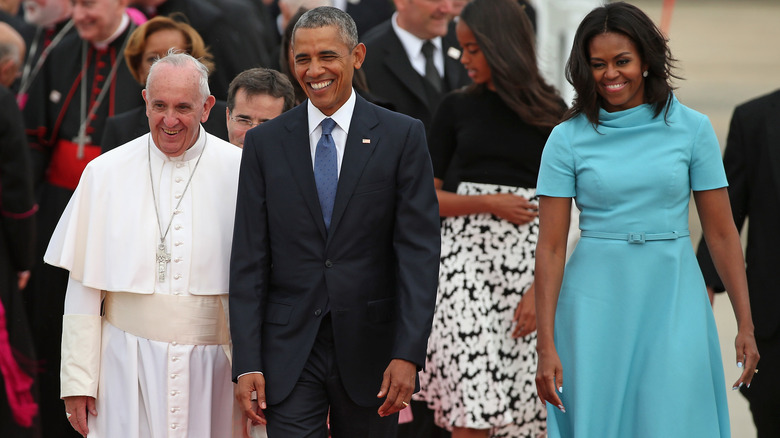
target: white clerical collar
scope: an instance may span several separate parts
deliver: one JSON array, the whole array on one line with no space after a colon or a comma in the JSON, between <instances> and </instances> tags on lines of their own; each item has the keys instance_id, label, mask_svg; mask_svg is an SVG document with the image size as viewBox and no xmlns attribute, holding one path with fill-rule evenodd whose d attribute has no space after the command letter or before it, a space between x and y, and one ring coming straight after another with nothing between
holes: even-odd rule
<instances>
[{"instance_id":1,"label":"white clerical collar","mask_svg":"<svg viewBox=\"0 0 780 438\"><path fill-rule=\"evenodd\" d=\"M105 49L124 32L127 28L129 24L129 18L126 12L124 12L120 24L112 35L108 39L98 42L92 44L96 49L101 50Z\"/></svg>"},{"instance_id":2,"label":"white clerical collar","mask_svg":"<svg viewBox=\"0 0 780 438\"><path fill-rule=\"evenodd\" d=\"M307 106L309 135L311 135L324 119L328 117L332 118L343 131L348 133L356 101L356 95L354 89L351 89L351 93L348 99L333 115L329 116L324 115L319 109L312 104L311 100L308 100Z\"/></svg>"},{"instance_id":3,"label":"white clerical collar","mask_svg":"<svg viewBox=\"0 0 780 438\"><path fill-rule=\"evenodd\" d=\"M206 140L206 132L202 125L199 125L199 132L198 137L194 145L187 150L184 154L174 157L170 157L166 155L156 147L157 146L152 143L151 154L164 161L187 161L198 158L203 150ZM149 140L154 143L153 137ZM151 136L151 132L147 135Z\"/></svg>"},{"instance_id":4,"label":"white clerical collar","mask_svg":"<svg viewBox=\"0 0 780 438\"><path fill-rule=\"evenodd\" d=\"M421 39L398 25L398 12L395 12L392 17L391 20L392 27L399 39L407 54L407 57L411 60L421 57L422 47L426 40ZM442 53L442 41L441 37L435 37L430 40L436 49L436 53Z\"/></svg>"}]
</instances>

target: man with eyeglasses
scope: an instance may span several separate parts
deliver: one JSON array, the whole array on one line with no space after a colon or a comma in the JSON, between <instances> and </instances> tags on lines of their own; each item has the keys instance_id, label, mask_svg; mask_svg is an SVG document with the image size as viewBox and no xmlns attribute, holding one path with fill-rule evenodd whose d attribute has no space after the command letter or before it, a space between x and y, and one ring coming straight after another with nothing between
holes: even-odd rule
<instances>
[{"instance_id":1,"label":"man with eyeglasses","mask_svg":"<svg viewBox=\"0 0 780 438\"><path fill-rule=\"evenodd\" d=\"M228 91L226 114L229 142L243 149L245 135L248 130L289 110L294 106L294 91L291 83L285 75L277 71L264 68L254 68L245 71L236 76L230 84Z\"/></svg>"}]
</instances>

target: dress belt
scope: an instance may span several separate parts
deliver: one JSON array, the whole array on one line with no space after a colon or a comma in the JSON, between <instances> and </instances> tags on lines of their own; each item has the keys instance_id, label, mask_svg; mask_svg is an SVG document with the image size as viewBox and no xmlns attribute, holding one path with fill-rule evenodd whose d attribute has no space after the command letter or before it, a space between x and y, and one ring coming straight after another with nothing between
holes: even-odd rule
<instances>
[{"instance_id":1,"label":"dress belt","mask_svg":"<svg viewBox=\"0 0 780 438\"><path fill-rule=\"evenodd\" d=\"M691 235L690 234L689 230L667 232L665 233L649 233L639 232L617 233L584 230L580 232L582 237L586 237L626 241L631 244L642 244L648 241L669 240L673 240Z\"/></svg>"}]
</instances>

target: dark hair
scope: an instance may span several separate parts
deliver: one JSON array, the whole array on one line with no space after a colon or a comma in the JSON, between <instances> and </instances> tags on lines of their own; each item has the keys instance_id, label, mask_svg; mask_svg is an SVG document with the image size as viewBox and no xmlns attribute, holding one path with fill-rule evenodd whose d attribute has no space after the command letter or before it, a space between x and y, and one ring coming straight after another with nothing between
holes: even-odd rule
<instances>
[{"instance_id":1,"label":"dark hair","mask_svg":"<svg viewBox=\"0 0 780 438\"><path fill-rule=\"evenodd\" d=\"M283 112L287 111L293 107L295 103L295 97L293 87L289 79L283 74L277 71L265 68L254 68L244 71L237 75L231 82L228 89L227 107L231 112L235 106L235 98L236 94L239 90L243 90L249 98L259 95L269 95L275 98L284 98Z\"/></svg>"},{"instance_id":2,"label":"dark hair","mask_svg":"<svg viewBox=\"0 0 780 438\"><path fill-rule=\"evenodd\" d=\"M124 56L129 69L134 78L143 85L140 68L147 41L152 34L162 30L175 30L180 31L186 42L187 46L184 51L197 59L208 68L209 73L214 69L213 57L206 47L202 38L194 28L182 20L187 20L183 15L176 13L170 17L160 16L153 18L136 28L130 36L124 52Z\"/></svg>"},{"instance_id":3,"label":"dark hair","mask_svg":"<svg viewBox=\"0 0 780 438\"><path fill-rule=\"evenodd\" d=\"M572 106L566 114L565 120L583 113L594 126L599 124L598 115L603 100L596 90L595 81L591 70L589 48L591 40L596 36L608 33L616 33L624 35L632 41L636 48L643 64L648 65L648 75L644 80L644 102L653 105L655 118L666 108L665 118L671 104L671 94L674 88L671 84L671 78L682 79L671 72L676 61L672 56L665 37L649 17L638 8L625 2L616 2L594 9L583 19L576 32L570 56L566 66L566 77L577 93Z\"/></svg>"},{"instance_id":4,"label":"dark hair","mask_svg":"<svg viewBox=\"0 0 780 438\"><path fill-rule=\"evenodd\" d=\"M337 27L342 40L350 51L359 44L358 35L356 24L350 15L343 11L337 8L328 6L321 6L305 12L296 23L292 33L291 42L294 47L295 33L299 28L314 29L330 26Z\"/></svg>"},{"instance_id":5,"label":"dark hair","mask_svg":"<svg viewBox=\"0 0 780 438\"><path fill-rule=\"evenodd\" d=\"M539 72L536 59L534 34L532 24L522 7L514 0L473 0L465 6L461 13L460 18L471 30L490 68L493 83L500 98L525 122L547 131L559 123L565 110L565 106L553 87L546 83ZM485 88L485 84L472 84L465 91L470 92L480 92Z\"/></svg>"}]
</instances>

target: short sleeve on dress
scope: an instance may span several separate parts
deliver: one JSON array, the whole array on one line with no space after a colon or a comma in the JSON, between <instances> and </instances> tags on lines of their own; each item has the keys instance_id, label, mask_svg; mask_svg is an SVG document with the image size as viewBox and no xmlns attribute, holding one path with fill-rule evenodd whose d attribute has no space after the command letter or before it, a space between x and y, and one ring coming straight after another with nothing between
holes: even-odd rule
<instances>
[{"instance_id":1,"label":"short sleeve on dress","mask_svg":"<svg viewBox=\"0 0 780 438\"><path fill-rule=\"evenodd\" d=\"M710 190L728 186L727 180L722 160L719 144L713 128L708 118L703 117L695 137L692 151L690 167L689 168L691 187L692 191L697 191Z\"/></svg>"},{"instance_id":2,"label":"short sleeve on dress","mask_svg":"<svg viewBox=\"0 0 780 438\"><path fill-rule=\"evenodd\" d=\"M554 128L547 141L543 150L537 185L537 195L557 197L576 197L574 156L568 136L564 133L565 123Z\"/></svg>"}]
</instances>

